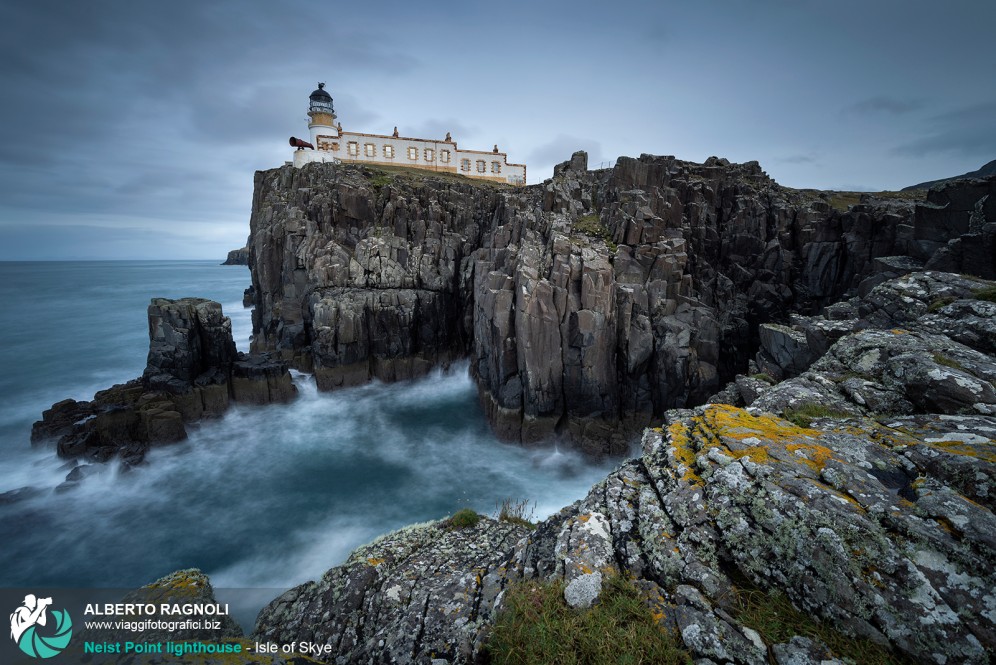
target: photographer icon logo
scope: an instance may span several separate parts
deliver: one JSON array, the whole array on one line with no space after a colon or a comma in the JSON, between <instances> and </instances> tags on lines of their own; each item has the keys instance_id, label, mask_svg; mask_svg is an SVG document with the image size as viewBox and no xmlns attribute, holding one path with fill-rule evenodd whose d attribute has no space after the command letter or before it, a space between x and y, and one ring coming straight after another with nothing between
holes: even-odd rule
<instances>
[{"instance_id":1,"label":"photographer icon logo","mask_svg":"<svg viewBox=\"0 0 996 665\"><path fill-rule=\"evenodd\" d=\"M23 604L10 615L11 637L25 654L38 658L50 658L62 652L69 643L72 636L72 620L67 610L49 609L53 602L52 598L37 598L32 593L25 596ZM50 613L53 622L48 622Z\"/></svg>"}]
</instances>

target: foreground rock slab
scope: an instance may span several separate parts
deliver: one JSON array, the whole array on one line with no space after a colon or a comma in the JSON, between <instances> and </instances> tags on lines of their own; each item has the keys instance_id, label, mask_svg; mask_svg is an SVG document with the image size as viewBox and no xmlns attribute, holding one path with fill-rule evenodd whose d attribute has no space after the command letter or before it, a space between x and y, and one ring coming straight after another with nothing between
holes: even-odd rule
<instances>
[{"instance_id":1,"label":"foreground rock slab","mask_svg":"<svg viewBox=\"0 0 996 665\"><path fill-rule=\"evenodd\" d=\"M985 663L996 644L996 575L996 519L991 491L996 474L996 417L916 416L881 422L865 418L822 420L804 428L772 415L721 404L669 413L665 426L645 432L642 457L624 463L581 500L546 520L531 532L487 520L467 531L449 531L434 523L394 533L354 553L346 564L274 601L259 617L254 635L271 639L320 641L334 646L334 662L425 662L432 654L449 662L475 662L487 634L487 623L501 606L501 590L520 579L564 579L566 602L582 608L597 602L605 576L621 574L636 579L660 616L661 627L676 630L693 656L717 662L766 663L769 649L787 664L810 643L803 635L781 644L766 644L736 609L736 595L746 589L781 592L798 608L844 634L886 645L916 662Z\"/></svg>"}]
</instances>

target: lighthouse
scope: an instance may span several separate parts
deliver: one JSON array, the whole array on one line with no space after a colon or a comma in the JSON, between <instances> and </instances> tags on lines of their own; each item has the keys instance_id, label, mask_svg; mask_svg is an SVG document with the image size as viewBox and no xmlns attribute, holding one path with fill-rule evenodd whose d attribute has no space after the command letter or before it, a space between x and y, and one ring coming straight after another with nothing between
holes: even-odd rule
<instances>
[{"instance_id":1,"label":"lighthouse","mask_svg":"<svg viewBox=\"0 0 996 665\"><path fill-rule=\"evenodd\" d=\"M446 133L445 138L419 138L402 136L397 127L389 134L343 131L338 123L331 96L323 83L318 83L318 88L309 95L309 117L310 143L291 136L290 145L295 147L292 164L300 168L312 163L350 163L371 164L451 173L471 179L521 186L526 183L526 165L508 162L506 153L500 152L496 144L492 151L460 149L450 133Z\"/></svg>"},{"instance_id":2,"label":"lighthouse","mask_svg":"<svg viewBox=\"0 0 996 665\"><path fill-rule=\"evenodd\" d=\"M336 116L331 95L325 89L325 83L319 82L316 90L311 93L308 115L310 119L309 124L311 143L317 146L319 143L318 136L334 138L339 138L339 132L335 122Z\"/></svg>"}]
</instances>

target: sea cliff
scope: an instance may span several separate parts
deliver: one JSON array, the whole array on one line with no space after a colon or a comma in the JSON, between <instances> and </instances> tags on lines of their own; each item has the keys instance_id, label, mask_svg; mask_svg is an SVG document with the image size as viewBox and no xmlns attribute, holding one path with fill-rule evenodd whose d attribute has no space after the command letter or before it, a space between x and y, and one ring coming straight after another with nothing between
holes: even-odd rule
<instances>
[{"instance_id":1,"label":"sea cliff","mask_svg":"<svg viewBox=\"0 0 996 665\"><path fill-rule=\"evenodd\" d=\"M833 194L787 189L770 180L757 163L733 164L715 157L700 165L667 157L621 158L612 170L587 171L585 153L577 153L542 184L521 188L499 187L405 170L379 170L321 164L257 172L249 242L256 351L273 351L300 369L314 373L321 390L356 384L375 378L388 381L411 378L453 358L469 356L488 418L501 437L526 443L558 435L589 453L621 452L627 440L671 409L701 403L745 368L761 342L761 323L787 323L791 313L812 314L846 296L867 294L879 282L925 267L994 278L992 223L972 225L994 215L993 179L932 191L929 199L865 197L848 208Z\"/></svg>"}]
</instances>

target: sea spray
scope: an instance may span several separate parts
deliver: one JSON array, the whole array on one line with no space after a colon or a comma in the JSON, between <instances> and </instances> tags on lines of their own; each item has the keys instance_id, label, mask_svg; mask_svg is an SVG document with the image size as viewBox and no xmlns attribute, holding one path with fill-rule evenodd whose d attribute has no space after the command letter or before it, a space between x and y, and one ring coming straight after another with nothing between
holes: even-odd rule
<instances>
[{"instance_id":1,"label":"sea spray","mask_svg":"<svg viewBox=\"0 0 996 665\"><path fill-rule=\"evenodd\" d=\"M595 465L574 454L550 447L528 448L497 442L483 418L465 363L410 383L378 384L319 394L310 376L296 374L300 397L291 404L233 408L225 417L192 427L188 441L152 450L144 467L126 472L112 464L69 491L56 492L0 509L0 531L9 544L0 556L5 584L139 585L178 568L197 566L211 573L216 586L284 588L317 576L346 557L353 548L386 531L414 522L444 517L463 506L490 513L504 497L535 501L546 514L580 497L613 466L610 461ZM26 523L18 517L26 511L32 518Z\"/></svg>"}]
</instances>

